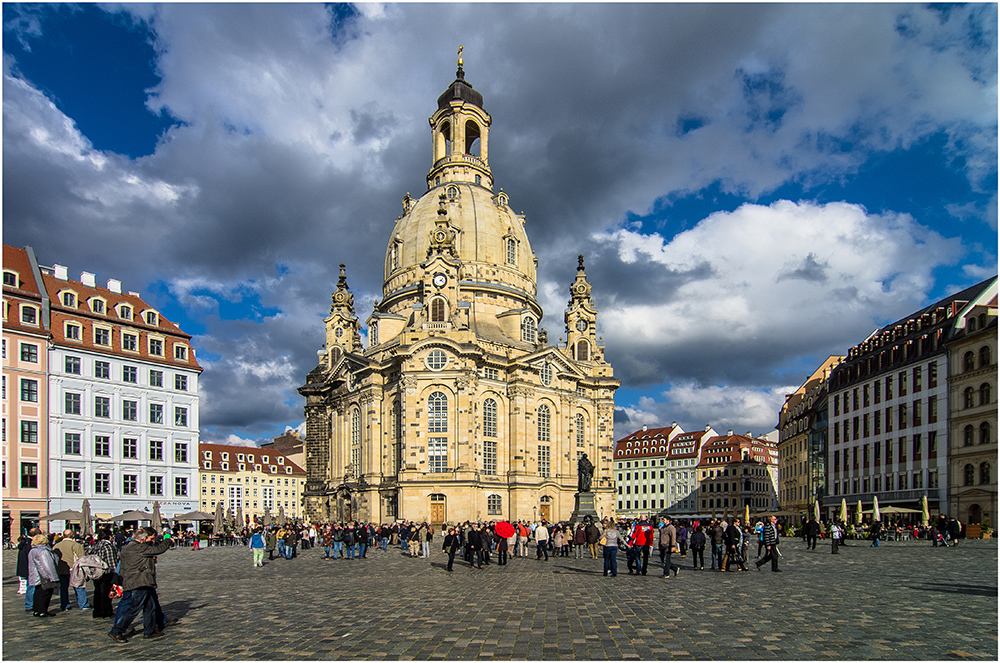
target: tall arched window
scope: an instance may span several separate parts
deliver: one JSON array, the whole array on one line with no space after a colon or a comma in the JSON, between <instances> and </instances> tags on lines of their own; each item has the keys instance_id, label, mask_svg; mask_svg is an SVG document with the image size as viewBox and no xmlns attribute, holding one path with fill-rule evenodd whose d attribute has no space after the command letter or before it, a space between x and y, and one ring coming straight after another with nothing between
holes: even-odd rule
<instances>
[{"instance_id":1,"label":"tall arched window","mask_svg":"<svg viewBox=\"0 0 1000 663\"><path fill-rule=\"evenodd\" d=\"M546 442L550 441L551 414L548 406L543 404L539 406L537 413L537 422L538 426L537 431L537 439L541 442Z\"/></svg>"},{"instance_id":2,"label":"tall arched window","mask_svg":"<svg viewBox=\"0 0 1000 663\"><path fill-rule=\"evenodd\" d=\"M441 131L444 141L444 155L450 155L452 150L451 128L449 123L446 122L442 124Z\"/></svg>"},{"instance_id":3,"label":"tall arched window","mask_svg":"<svg viewBox=\"0 0 1000 663\"><path fill-rule=\"evenodd\" d=\"M989 366L991 362L991 351L989 346L985 346L980 349L979 354L979 367L981 368Z\"/></svg>"},{"instance_id":4,"label":"tall arched window","mask_svg":"<svg viewBox=\"0 0 1000 663\"><path fill-rule=\"evenodd\" d=\"M495 400L491 398L487 398L484 402L483 409L483 435L486 437L496 437L497 433L497 404Z\"/></svg>"},{"instance_id":5,"label":"tall arched window","mask_svg":"<svg viewBox=\"0 0 1000 663\"><path fill-rule=\"evenodd\" d=\"M585 437L586 433L585 418L582 413L577 413L575 418L576 422L576 443L577 447L585 447Z\"/></svg>"},{"instance_id":6,"label":"tall arched window","mask_svg":"<svg viewBox=\"0 0 1000 663\"><path fill-rule=\"evenodd\" d=\"M369 328L369 347L375 346L379 344L378 329L378 325L377 321L373 321Z\"/></svg>"},{"instance_id":7,"label":"tall arched window","mask_svg":"<svg viewBox=\"0 0 1000 663\"><path fill-rule=\"evenodd\" d=\"M361 416L359 408L353 408L351 415L351 462L352 473L355 478L361 476Z\"/></svg>"},{"instance_id":8,"label":"tall arched window","mask_svg":"<svg viewBox=\"0 0 1000 663\"><path fill-rule=\"evenodd\" d=\"M465 154L478 156L481 150L480 139L480 129L478 124L471 120L467 120L465 128L465 135L466 141L465 150Z\"/></svg>"},{"instance_id":9,"label":"tall arched window","mask_svg":"<svg viewBox=\"0 0 1000 663\"><path fill-rule=\"evenodd\" d=\"M402 409L400 400L398 399L393 402L391 420L392 458L393 473L397 473L402 470Z\"/></svg>"},{"instance_id":10,"label":"tall arched window","mask_svg":"<svg viewBox=\"0 0 1000 663\"><path fill-rule=\"evenodd\" d=\"M989 444L991 440L991 426L989 422L984 422L980 425L979 444Z\"/></svg>"},{"instance_id":11,"label":"tall arched window","mask_svg":"<svg viewBox=\"0 0 1000 663\"><path fill-rule=\"evenodd\" d=\"M492 494L487 497L487 509L488 515L502 515L502 498L500 495Z\"/></svg>"},{"instance_id":12,"label":"tall arched window","mask_svg":"<svg viewBox=\"0 0 1000 663\"><path fill-rule=\"evenodd\" d=\"M971 464L966 464L964 468L964 485L969 486L974 485L975 475L975 467Z\"/></svg>"},{"instance_id":13,"label":"tall arched window","mask_svg":"<svg viewBox=\"0 0 1000 663\"><path fill-rule=\"evenodd\" d=\"M982 383L979 389L979 405L989 405L991 401L991 385L988 383Z\"/></svg>"},{"instance_id":14,"label":"tall arched window","mask_svg":"<svg viewBox=\"0 0 1000 663\"><path fill-rule=\"evenodd\" d=\"M589 343L585 340L582 339L577 342L576 347L576 359L580 361L589 361Z\"/></svg>"},{"instance_id":15,"label":"tall arched window","mask_svg":"<svg viewBox=\"0 0 1000 663\"><path fill-rule=\"evenodd\" d=\"M516 264L517 251L517 247L516 242L513 238L508 238L506 241L506 260L507 264L514 265Z\"/></svg>"},{"instance_id":16,"label":"tall arched window","mask_svg":"<svg viewBox=\"0 0 1000 663\"><path fill-rule=\"evenodd\" d=\"M974 443L975 430L972 425L966 425L963 430L963 440L964 446L972 446Z\"/></svg>"},{"instance_id":17,"label":"tall arched window","mask_svg":"<svg viewBox=\"0 0 1000 663\"><path fill-rule=\"evenodd\" d=\"M441 298L434 298L431 302L431 322L445 322L445 301Z\"/></svg>"},{"instance_id":18,"label":"tall arched window","mask_svg":"<svg viewBox=\"0 0 1000 663\"><path fill-rule=\"evenodd\" d=\"M523 317L521 328L521 340L530 343L536 343L536 324L534 319L529 316Z\"/></svg>"},{"instance_id":19,"label":"tall arched window","mask_svg":"<svg viewBox=\"0 0 1000 663\"><path fill-rule=\"evenodd\" d=\"M971 351L964 353L963 360L963 372L969 372L975 370L975 354Z\"/></svg>"},{"instance_id":20,"label":"tall arched window","mask_svg":"<svg viewBox=\"0 0 1000 663\"><path fill-rule=\"evenodd\" d=\"M990 464L987 462L985 462L980 465L980 484L990 484Z\"/></svg>"},{"instance_id":21,"label":"tall arched window","mask_svg":"<svg viewBox=\"0 0 1000 663\"><path fill-rule=\"evenodd\" d=\"M443 392L433 392L428 399L428 432L433 433L440 433L448 431L448 398Z\"/></svg>"},{"instance_id":22,"label":"tall arched window","mask_svg":"<svg viewBox=\"0 0 1000 663\"><path fill-rule=\"evenodd\" d=\"M970 408L974 407L975 403L975 391L971 386L965 389L963 396L963 404L964 408Z\"/></svg>"}]
</instances>

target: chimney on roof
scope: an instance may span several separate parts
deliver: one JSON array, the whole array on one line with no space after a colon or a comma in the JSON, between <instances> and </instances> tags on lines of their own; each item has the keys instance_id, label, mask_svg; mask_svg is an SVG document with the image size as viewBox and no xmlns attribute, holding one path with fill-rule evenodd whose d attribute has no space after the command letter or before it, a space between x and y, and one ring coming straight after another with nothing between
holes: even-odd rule
<instances>
[{"instance_id":1,"label":"chimney on roof","mask_svg":"<svg viewBox=\"0 0 1000 663\"><path fill-rule=\"evenodd\" d=\"M678 425L679 424L675 421L673 421L671 425L673 427L671 428L676 428Z\"/></svg>"},{"instance_id":2,"label":"chimney on roof","mask_svg":"<svg viewBox=\"0 0 1000 663\"><path fill-rule=\"evenodd\" d=\"M732 436L733 434L733 430L731 429L730 428L727 432L727 436Z\"/></svg>"},{"instance_id":3,"label":"chimney on roof","mask_svg":"<svg viewBox=\"0 0 1000 663\"><path fill-rule=\"evenodd\" d=\"M121 294L121 281L116 279L108 279L107 284L107 289L113 293Z\"/></svg>"},{"instance_id":4,"label":"chimney on roof","mask_svg":"<svg viewBox=\"0 0 1000 663\"><path fill-rule=\"evenodd\" d=\"M140 298L140 293L135 291L129 291L128 294L137 298Z\"/></svg>"},{"instance_id":5,"label":"chimney on roof","mask_svg":"<svg viewBox=\"0 0 1000 663\"><path fill-rule=\"evenodd\" d=\"M95 274L85 271L81 273L80 280L83 285L89 287L95 287L96 285Z\"/></svg>"},{"instance_id":6,"label":"chimney on roof","mask_svg":"<svg viewBox=\"0 0 1000 663\"><path fill-rule=\"evenodd\" d=\"M55 278L61 280L68 280L68 269L66 266L55 264L53 268Z\"/></svg>"},{"instance_id":7,"label":"chimney on roof","mask_svg":"<svg viewBox=\"0 0 1000 663\"><path fill-rule=\"evenodd\" d=\"M754 437L753 436L751 431L747 431L745 435L750 438Z\"/></svg>"},{"instance_id":8,"label":"chimney on roof","mask_svg":"<svg viewBox=\"0 0 1000 663\"><path fill-rule=\"evenodd\" d=\"M710 424L706 424L705 429L706 433L707 432L711 429L711 425Z\"/></svg>"},{"instance_id":9,"label":"chimney on roof","mask_svg":"<svg viewBox=\"0 0 1000 663\"><path fill-rule=\"evenodd\" d=\"M647 431L648 429L648 427L645 423L642 428L643 431Z\"/></svg>"}]
</instances>

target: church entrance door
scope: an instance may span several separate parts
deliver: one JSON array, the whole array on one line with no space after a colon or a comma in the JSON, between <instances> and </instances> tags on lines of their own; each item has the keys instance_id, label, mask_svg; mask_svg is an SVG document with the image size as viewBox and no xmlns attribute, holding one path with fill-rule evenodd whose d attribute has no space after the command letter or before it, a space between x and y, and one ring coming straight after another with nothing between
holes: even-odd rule
<instances>
[{"instance_id":1,"label":"church entrance door","mask_svg":"<svg viewBox=\"0 0 1000 663\"><path fill-rule=\"evenodd\" d=\"M540 504L540 515L541 519L547 522L551 522L550 517L550 504Z\"/></svg>"}]
</instances>

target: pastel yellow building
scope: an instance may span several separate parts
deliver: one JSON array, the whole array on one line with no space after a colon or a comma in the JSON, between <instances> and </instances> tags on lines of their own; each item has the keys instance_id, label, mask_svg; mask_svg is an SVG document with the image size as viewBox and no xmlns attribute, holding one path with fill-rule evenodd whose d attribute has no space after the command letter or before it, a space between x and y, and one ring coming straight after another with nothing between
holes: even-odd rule
<instances>
[{"instance_id":1,"label":"pastel yellow building","mask_svg":"<svg viewBox=\"0 0 1000 663\"><path fill-rule=\"evenodd\" d=\"M227 512L230 508L234 517L241 509L245 520L252 522L255 517L263 517L266 507L275 518L281 509L288 518L297 519L303 517L302 500L306 475L305 471L282 453L258 448L204 443L199 445L199 466L200 510L209 513L214 513L218 503L222 501Z\"/></svg>"},{"instance_id":2,"label":"pastel yellow building","mask_svg":"<svg viewBox=\"0 0 1000 663\"><path fill-rule=\"evenodd\" d=\"M408 194L402 199L403 212L389 235L384 266L383 296L368 319L366 348L343 264L326 325L326 342L300 393L306 397L306 515L312 520L427 520L437 523L482 519L568 519L574 510L578 460L584 452L595 467L592 485L597 513L610 516L615 511L612 465L614 394L618 386L596 331L597 314L581 255L571 284L560 344L549 345L537 296L537 261L528 241L525 216L515 213L504 190L495 191L488 158L491 117L483 107L483 96L466 82L460 65L456 79L439 98L430 122L433 155L425 194L415 199Z\"/></svg>"}]
</instances>

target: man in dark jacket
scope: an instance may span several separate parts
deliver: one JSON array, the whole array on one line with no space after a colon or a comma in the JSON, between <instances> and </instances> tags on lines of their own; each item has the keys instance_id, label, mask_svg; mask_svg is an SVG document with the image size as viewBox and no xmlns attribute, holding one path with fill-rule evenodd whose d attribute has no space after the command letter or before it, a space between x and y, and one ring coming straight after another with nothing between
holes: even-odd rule
<instances>
[{"instance_id":1,"label":"man in dark jacket","mask_svg":"<svg viewBox=\"0 0 1000 663\"><path fill-rule=\"evenodd\" d=\"M598 545L601 535L601 530L591 521L586 524L585 531L585 539L587 544L590 548L591 558L596 560L598 556Z\"/></svg>"},{"instance_id":2,"label":"man in dark jacket","mask_svg":"<svg viewBox=\"0 0 1000 663\"><path fill-rule=\"evenodd\" d=\"M780 572L778 565L778 540L777 517L772 515L769 523L764 525L762 531L763 539L763 544L766 550L766 554L754 563L758 571L765 562L771 560L771 572Z\"/></svg>"},{"instance_id":3,"label":"man in dark jacket","mask_svg":"<svg viewBox=\"0 0 1000 663\"><path fill-rule=\"evenodd\" d=\"M123 596L119 606L119 611L109 634L112 640L121 643L129 642L125 633L141 609L143 613L143 638L155 638L163 635L163 623L157 623L156 607L159 603L156 594L156 580L155 557L167 551L171 542L160 540L152 528L139 528L130 542L122 549L120 557L120 574L123 580Z\"/></svg>"}]
</instances>

